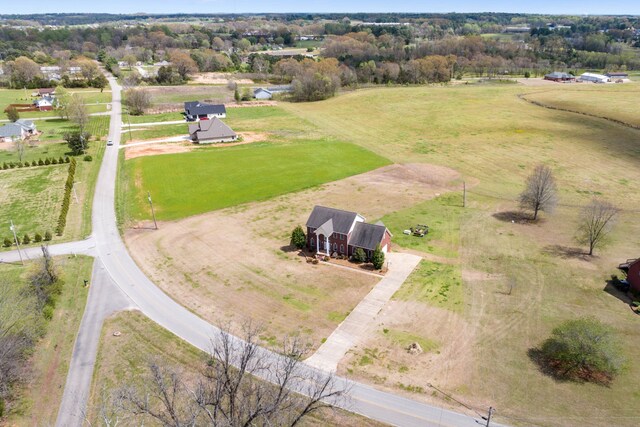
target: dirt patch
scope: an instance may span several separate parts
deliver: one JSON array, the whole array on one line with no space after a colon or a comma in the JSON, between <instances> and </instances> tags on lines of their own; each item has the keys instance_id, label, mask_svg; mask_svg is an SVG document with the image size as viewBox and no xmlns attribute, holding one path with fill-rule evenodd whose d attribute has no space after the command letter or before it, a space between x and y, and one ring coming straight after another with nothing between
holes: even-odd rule
<instances>
[{"instance_id":1,"label":"dirt patch","mask_svg":"<svg viewBox=\"0 0 640 427\"><path fill-rule=\"evenodd\" d=\"M300 333L311 342L310 348L316 348L377 282L379 278L346 269L307 264L297 253L288 251L290 232L297 225L304 225L314 205L319 204L357 211L372 221L388 213L414 205L449 189L449 182L460 177L456 172L446 168L428 165L392 165L377 170L263 202L243 205L160 225L160 230L151 232L142 223L140 229L128 230L124 236L131 253L145 272L177 301L206 319L215 323L228 322L239 325L251 319L262 323L266 329L264 339L268 344L290 333Z\"/></svg>"},{"instance_id":2,"label":"dirt patch","mask_svg":"<svg viewBox=\"0 0 640 427\"><path fill-rule=\"evenodd\" d=\"M14 143L12 142L0 142L0 150L4 150L8 151L14 149Z\"/></svg>"},{"instance_id":3,"label":"dirt patch","mask_svg":"<svg viewBox=\"0 0 640 427\"><path fill-rule=\"evenodd\" d=\"M131 159L139 157L164 154L170 154L188 152L194 148L192 143L159 143L155 144L143 145L131 147L125 149L125 159Z\"/></svg>"},{"instance_id":4,"label":"dirt patch","mask_svg":"<svg viewBox=\"0 0 640 427\"><path fill-rule=\"evenodd\" d=\"M246 143L261 142L266 140L270 137L268 133L260 132L242 132L238 134L242 139L241 143ZM238 145L234 143L230 143L228 144L218 144L221 145Z\"/></svg>"},{"instance_id":5,"label":"dirt patch","mask_svg":"<svg viewBox=\"0 0 640 427\"><path fill-rule=\"evenodd\" d=\"M243 78L245 79L238 79L234 78L232 74L226 73L207 72L205 73L200 73L194 74L189 82L191 84L206 84L223 85L228 84L231 80L239 84L254 84L254 80Z\"/></svg>"}]
</instances>

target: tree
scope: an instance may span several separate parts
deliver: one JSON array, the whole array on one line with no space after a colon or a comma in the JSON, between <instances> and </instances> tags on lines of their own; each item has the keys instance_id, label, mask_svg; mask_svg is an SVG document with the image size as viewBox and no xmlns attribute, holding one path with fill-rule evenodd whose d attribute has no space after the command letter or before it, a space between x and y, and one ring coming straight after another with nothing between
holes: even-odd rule
<instances>
[{"instance_id":1,"label":"tree","mask_svg":"<svg viewBox=\"0 0 640 427\"><path fill-rule=\"evenodd\" d=\"M83 98L79 94L75 93L69 97L67 108L67 115L70 121L74 123L78 126L80 133L84 133L85 128L89 121L89 115L87 107Z\"/></svg>"},{"instance_id":2,"label":"tree","mask_svg":"<svg viewBox=\"0 0 640 427\"><path fill-rule=\"evenodd\" d=\"M151 418L165 426L205 425L234 427L260 425L294 426L310 414L331 405L339 404L346 390L338 388L332 375L308 369L300 363L304 354L303 347L298 340L288 340L279 353L286 356L275 356L258 348L259 331L248 327L241 341L222 330L212 341L212 349L199 374L194 378L160 360L151 360L141 386L130 383L119 388L113 396L111 406L120 410L99 410L103 414L114 414L121 413L136 419L134 423ZM267 378L268 382L259 378Z\"/></svg>"},{"instance_id":3,"label":"tree","mask_svg":"<svg viewBox=\"0 0 640 427\"><path fill-rule=\"evenodd\" d=\"M46 245L42 245L41 249L43 253L43 257L39 266L30 276L29 281L37 298L37 304L40 311L46 304L51 304L52 300L60 290L60 285L58 281L58 275L52 258Z\"/></svg>"},{"instance_id":4,"label":"tree","mask_svg":"<svg viewBox=\"0 0 640 427\"><path fill-rule=\"evenodd\" d=\"M132 71L132 67L137 63L137 59L135 55L131 54L129 54L123 57L123 62L125 62L128 66L130 71L131 69Z\"/></svg>"},{"instance_id":5,"label":"tree","mask_svg":"<svg viewBox=\"0 0 640 427\"><path fill-rule=\"evenodd\" d=\"M198 71L197 65L193 59L186 52L179 50L173 50L169 55L170 61L175 69L178 73L183 81L186 81L191 73Z\"/></svg>"},{"instance_id":6,"label":"tree","mask_svg":"<svg viewBox=\"0 0 640 427\"><path fill-rule=\"evenodd\" d=\"M352 256L354 261L361 263L366 261L366 255L365 251L361 248L356 248L356 250L354 251Z\"/></svg>"},{"instance_id":7,"label":"tree","mask_svg":"<svg viewBox=\"0 0 640 427\"><path fill-rule=\"evenodd\" d=\"M541 164L536 166L532 173L527 177L525 189L519 196L521 208L534 211L533 220L536 220L539 211L552 212L557 202L557 187L551 169L545 165Z\"/></svg>"},{"instance_id":8,"label":"tree","mask_svg":"<svg viewBox=\"0 0 640 427\"><path fill-rule=\"evenodd\" d=\"M125 91L125 104L129 109L130 114L135 115L140 115L144 114L145 110L151 106L151 95L148 90L144 89L129 89Z\"/></svg>"},{"instance_id":9,"label":"tree","mask_svg":"<svg viewBox=\"0 0 640 427\"><path fill-rule=\"evenodd\" d=\"M42 237L39 233L35 233L34 238L34 242L36 243L40 243L42 241Z\"/></svg>"},{"instance_id":10,"label":"tree","mask_svg":"<svg viewBox=\"0 0 640 427\"><path fill-rule=\"evenodd\" d=\"M619 211L614 205L604 200L594 198L591 202L582 209L578 228L577 241L581 244L587 244L589 247L588 255L592 255L595 248L604 244L614 224Z\"/></svg>"},{"instance_id":11,"label":"tree","mask_svg":"<svg viewBox=\"0 0 640 427\"><path fill-rule=\"evenodd\" d=\"M40 76L40 68L38 64L32 60L24 56L20 56L13 61L9 63L10 77L13 87L21 88L29 85Z\"/></svg>"},{"instance_id":12,"label":"tree","mask_svg":"<svg viewBox=\"0 0 640 427\"><path fill-rule=\"evenodd\" d=\"M94 78L91 84L94 88L99 88L102 92L107 85L108 85L108 81L106 77L102 74L100 74Z\"/></svg>"},{"instance_id":13,"label":"tree","mask_svg":"<svg viewBox=\"0 0 640 427\"><path fill-rule=\"evenodd\" d=\"M290 244L298 249L302 249L305 246L306 242L306 237L304 231L301 226L297 226L293 231L291 237Z\"/></svg>"},{"instance_id":14,"label":"tree","mask_svg":"<svg viewBox=\"0 0 640 427\"><path fill-rule=\"evenodd\" d=\"M55 90L56 94L56 101L60 119L68 118L68 109L69 99L70 95L67 89L63 85L58 85Z\"/></svg>"},{"instance_id":15,"label":"tree","mask_svg":"<svg viewBox=\"0 0 640 427\"><path fill-rule=\"evenodd\" d=\"M26 148L26 144L24 140L17 138L14 142L15 150L18 155L19 161L20 162L22 162Z\"/></svg>"},{"instance_id":16,"label":"tree","mask_svg":"<svg viewBox=\"0 0 640 427\"><path fill-rule=\"evenodd\" d=\"M9 106L5 111L7 117L10 122L15 122L20 118L19 113L15 106Z\"/></svg>"},{"instance_id":17,"label":"tree","mask_svg":"<svg viewBox=\"0 0 640 427\"><path fill-rule=\"evenodd\" d=\"M90 136L89 133L76 130L76 131L67 132L63 135L63 139L68 142L67 143L73 154L76 155L84 154L84 153L87 148ZM46 234L45 239L46 241Z\"/></svg>"},{"instance_id":18,"label":"tree","mask_svg":"<svg viewBox=\"0 0 640 427\"><path fill-rule=\"evenodd\" d=\"M44 241L51 241L52 239L52 233L50 231L46 231L44 237Z\"/></svg>"},{"instance_id":19,"label":"tree","mask_svg":"<svg viewBox=\"0 0 640 427\"><path fill-rule=\"evenodd\" d=\"M377 245L376 248L373 253L371 259L374 269L378 270L382 268L383 264L384 264L385 256L380 247L380 245Z\"/></svg>"},{"instance_id":20,"label":"tree","mask_svg":"<svg viewBox=\"0 0 640 427\"><path fill-rule=\"evenodd\" d=\"M31 239L29 235L27 234L26 234L23 236L22 243L26 245L27 244L31 243Z\"/></svg>"},{"instance_id":21,"label":"tree","mask_svg":"<svg viewBox=\"0 0 640 427\"><path fill-rule=\"evenodd\" d=\"M577 379L601 382L609 382L620 370L624 363L624 358L621 353L621 348L610 327L603 324L595 318L589 317L566 321L552 331L552 336L543 343L539 351L544 367L548 369L556 376L567 379Z\"/></svg>"}]
</instances>

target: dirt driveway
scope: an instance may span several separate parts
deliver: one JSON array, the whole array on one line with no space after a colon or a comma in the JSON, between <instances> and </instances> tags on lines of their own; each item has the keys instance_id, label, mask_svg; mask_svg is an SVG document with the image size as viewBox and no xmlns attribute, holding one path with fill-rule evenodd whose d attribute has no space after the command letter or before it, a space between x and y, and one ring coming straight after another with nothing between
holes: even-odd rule
<instances>
[{"instance_id":1,"label":"dirt driveway","mask_svg":"<svg viewBox=\"0 0 640 427\"><path fill-rule=\"evenodd\" d=\"M249 204L213 212L173 222L161 223L159 232L141 228L126 231L125 238L131 253L140 266L160 286L179 302L208 320L219 324L227 322L239 325L251 320L264 326L263 341L273 343L288 334L299 333L308 340L311 349L315 349L326 338L380 279L367 274L323 265L311 265L287 247L291 230L297 225L303 225L314 205L319 204L357 211L372 221L392 211L408 207L448 190L452 181L459 178L457 172L443 167L411 164L390 166L311 189L278 197L269 201Z\"/></svg>"}]
</instances>

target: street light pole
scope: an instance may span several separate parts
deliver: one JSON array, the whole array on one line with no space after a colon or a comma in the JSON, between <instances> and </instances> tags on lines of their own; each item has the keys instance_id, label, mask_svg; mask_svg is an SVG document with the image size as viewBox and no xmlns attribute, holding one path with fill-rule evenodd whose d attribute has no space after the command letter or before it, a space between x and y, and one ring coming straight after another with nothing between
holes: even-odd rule
<instances>
[{"instance_id":1,"label":"street light pole","mask_svg":"<svg viewBox=\"0 0 640 427\"><path fill-rule=\"evenodd\" d=\"M148 199L151 209L153 219L155 228L157 230L158 228L156 219L153 205L151 195L150 197L150 192L148 192Z\"/></svg>"},{"instance_id":2,"label":"street light pole","mask_svg":"<svg viewBox=\"0 0 640 427\"><path fill-rule=\"evenodd\" d=\"M24 265L24 262L21 253L20 249L19 240L18 240L15 227L11 219L10 221L10 230L13 232L14 238L17 248L20 259L21 264Z\"/></svg>"}]
</instances>

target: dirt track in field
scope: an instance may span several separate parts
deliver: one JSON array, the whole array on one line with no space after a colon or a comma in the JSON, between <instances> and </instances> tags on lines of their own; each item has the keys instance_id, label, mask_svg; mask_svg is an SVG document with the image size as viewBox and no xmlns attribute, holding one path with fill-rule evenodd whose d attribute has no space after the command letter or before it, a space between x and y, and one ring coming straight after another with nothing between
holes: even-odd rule
<instances>
[{"instance_id":1,"label":"dirt track in field","mask_svg":"<svg viewBox=\"0 0 640 427\"><path fill-rule=\"evenodd\" d=\"M143 228L127 230L125 238L132 254L141 267L160 286L179 302L212 322L240 325L251 319L265 326L264 341L268 343L292 333L301 333L314 349L330 334L345 316L377 282L378 278L355 271L310 264L288 247L291 230L297 225L304 225L313 206L318 204L356 211L373 221L387 213L408 207L451 189L451 182L459 178L458 173L448 168L419 164L389 166L312 189L286 195L265 202L253 203L196 216L173 222L161 223L159 232Z\"/></svg>"}]
</instances>

